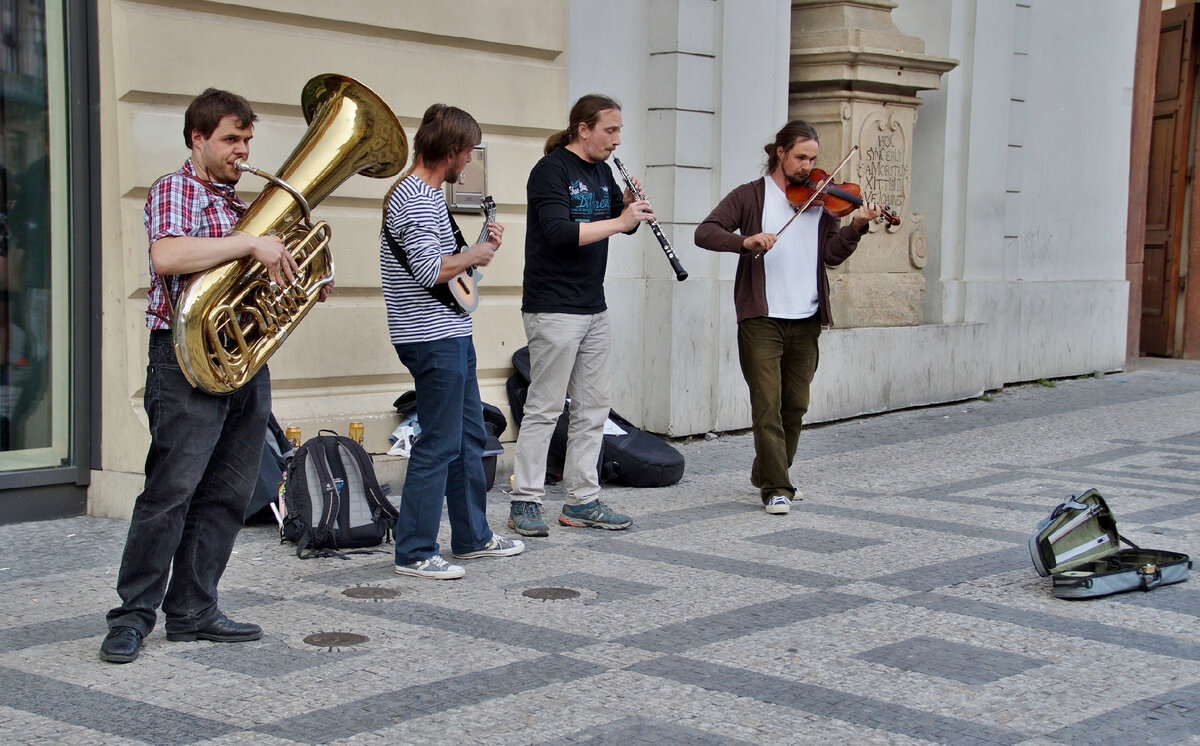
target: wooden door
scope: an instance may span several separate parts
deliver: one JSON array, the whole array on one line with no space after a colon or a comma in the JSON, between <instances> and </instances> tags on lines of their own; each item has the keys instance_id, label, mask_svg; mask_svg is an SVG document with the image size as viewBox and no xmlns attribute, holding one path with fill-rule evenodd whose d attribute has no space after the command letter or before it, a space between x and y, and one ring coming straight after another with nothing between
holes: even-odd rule
<instances>
[{"instance_id":1,"label":"wooden door","mask_svg":"<svg viewBox=\"0 0 1200 746\"><path fill-rule=\"evenodd\" d=\"M1174 354L1176 311L1179 289L1179 265L1185 192L1188 179L1188 151L1195 69L1194 34L1195 5L1189 5L1164 11L1161 24L1153 121L1152 125L1145 232L1141 329L1141 353L1168 356Z\"/></svg>"}]
</instances>

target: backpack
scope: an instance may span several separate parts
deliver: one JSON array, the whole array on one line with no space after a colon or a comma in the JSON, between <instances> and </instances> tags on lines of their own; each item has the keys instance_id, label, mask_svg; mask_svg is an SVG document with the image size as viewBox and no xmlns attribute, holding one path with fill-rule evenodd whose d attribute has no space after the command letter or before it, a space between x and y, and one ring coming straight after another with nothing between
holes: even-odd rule
<instances>
[{"instance_id":1,"label":"backpack","mask_svg":"<svg viewBox=\"0 0 1200 746\"><path fill-rule=\"evenodd\" d=\"M684 475L685 459L681 453L656 435L643 431L614 411L610 409L597 468L600 482L633 487L660 487L675 484ZM528 348L524 347L513 353L512 360L516 372L505 382L514 419L519 428L530 383L530 362ZM561 480L565 460L569 422L569 405L566 405L557 423L550 442L547 459L547 478L553 481Z\"/></svg>"},{"instance_id":2,"label":"backpack","mask_svg":"<svg viewBox=\"0 0 1200 746\"><path fill-rule=\"evenodd\" d=\"M297 543L297 556L303 559L334 556L345 558L346 553L367 553L383 550L349 551L343 550L377 546L390 539L399 513L384 494L375 475L371 458L361 445L330 430L321 430L318 435L297 448L288 467L283 490L285 517L280 530L282 540Z\"/></svg>"}]
</instances>

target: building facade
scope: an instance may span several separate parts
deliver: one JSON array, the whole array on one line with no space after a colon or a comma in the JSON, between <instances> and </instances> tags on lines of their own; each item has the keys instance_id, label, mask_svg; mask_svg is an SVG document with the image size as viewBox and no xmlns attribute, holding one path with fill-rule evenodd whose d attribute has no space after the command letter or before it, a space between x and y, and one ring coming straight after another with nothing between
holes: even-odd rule
<instances>
[{"instance_id":1,"label":"building facade","mask_svg":"<svg viewBox=\"0 0 1200 746\"><path fill-rule=\"evenodd\" d=\"M306 135L299 94L307 79L329 71L354 77L382 96L411 136L426 106L437 101L461 106L480 120L486 146L486 189L497 201L507 240L485 275L475 319L482 398L505 409L511 354L526 343L519 317L527 176L549 134L565 126L570 102L587 91L611 94L623 103L622 161L642 179L662 225L690 276L678 283L650 230L612 239L606 288L615 335L614 408L648 430L678 436L748 427L750 410L736 359L732 288L734 260L693 246L692 229L730 188L762 175L763 147L787 118L806 112L800 61L819 53L826 37L805 27L817 6L847 6L839 48L850 82L883 38L918 39L923 58L946 61L932 83L901 95L916 111L899 186L906 212L922 229L903 267L870 259L845 268L841 325L825 333L810 419L817 421L972 396L1010 382L1119 369L1124 363L1128 285L1125 279L1125 183L1138 6L1133 2L933 0L821 2L806 0L611 0L495 0L463 3L287 0L176 2L165 0L0 0L5 39L3 144L8 226L4 414L8 422L0 449L0 521L23 520L79 512L126 517L140 488L148 435L141 400L148 339L143 317L150 272L141 212L149 185L188 157L181 138L183 109L208 85L246 95L259 115L250 161L273 172ZM392 402L412 384L388 342L377 264L381 201L390 181L354 176L314 210L333 227L338 287L329 302L313 310L271 362L275 415L308 435L363 420L368 450L381 454L397 421ZM895 323L861 323L862 310L891 302L852 293L854 274L902 272L922 287L916 312ZM41 182L45 247L19 227ZM247 174L238 189L251 200L263 184ZM458 215L467 236L479 230L478 216Z\"/></svg>"}]
</instances>

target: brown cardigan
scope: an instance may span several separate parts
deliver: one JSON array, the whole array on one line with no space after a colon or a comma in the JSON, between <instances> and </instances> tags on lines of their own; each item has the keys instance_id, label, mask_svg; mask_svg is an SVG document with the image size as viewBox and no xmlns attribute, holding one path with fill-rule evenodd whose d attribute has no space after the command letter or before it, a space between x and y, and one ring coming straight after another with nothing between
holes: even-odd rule
<instances>
[{"instance_id":1,"label":"brown cardigan","mask_svg":"<svg viewBox=\"0 0 1200 746\"><path fill-rule=\"evenodd\" d=\"M764 182L761 178L737 187L728 194L696 229L694 238L696 245L706 249L740 254L734 281L734 301L738 321L768 315L765 285L764 262L742 246L743 238L762 232L761 222L765 189ZM819 256L821 260L816 267L820 321L825 326L833 326L829 298L829 286L825 267L839 265L854 252L865 229L859 233L850 223L843 227L839 218L823 213L819 223Z\"/></svg>"}]
</instances>

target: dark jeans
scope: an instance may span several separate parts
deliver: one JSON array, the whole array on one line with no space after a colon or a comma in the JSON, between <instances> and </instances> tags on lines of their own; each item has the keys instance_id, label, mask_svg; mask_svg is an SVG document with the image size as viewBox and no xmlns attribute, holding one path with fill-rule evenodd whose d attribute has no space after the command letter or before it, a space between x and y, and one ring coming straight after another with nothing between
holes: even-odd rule
<instances>
[{"instance_id":1,"label":"dark jeans","mask_svg":"<svg viewBox=\"0 0 1200 746\"><path fill-rule=\"evenodd\" d=\"M407 469L395 532L396 564L413 564L440 553L437 539L444 497L450 520L452 553L463 554L481 549L493 538L486 519L486 479L482 459L486 436L476 374L476 357L471 336L464 336L426 342L394 345L398 356L413 376L417 400L417 417L422 433L413 446Z\"/></svg>"},{"instance_id":2,"label":"dark jeans","mask_svg":"<svg viewBox=\"0 0 1200 746\"><path fill-rule=\"evenodd\" d=\"M144 490L136 500L116 588L123 604L107 614L108 627L129 626L148 636L155 624L157 608L161 602L168 632L188 632L203 628L218 617L217 586L230 555L257 477L271 403L269 371L265 367L241 389L227 396L213 396L190 386L179 368L169 332L151 332L144 403L149 421L151 444L146 458Z\"/></svg>"},{"instance_id":3,"label":"dark jeans","mask_svg":"<svg viewBox=\"0 0 1200 746\"><path fill-rule=\"evenodd\" d=\"M821 330L818 315L807 319L793 320L759 317L742 320L738 326L739 355L743 374L749 387L755 452L755 458L751 473L751 482L759 488L764 505L775 494L793 498L796 492L788 473L796 452L803 418L808 409L810 386L816 371L819 357L818 340Z\"/></svg>"}]
</instances>

